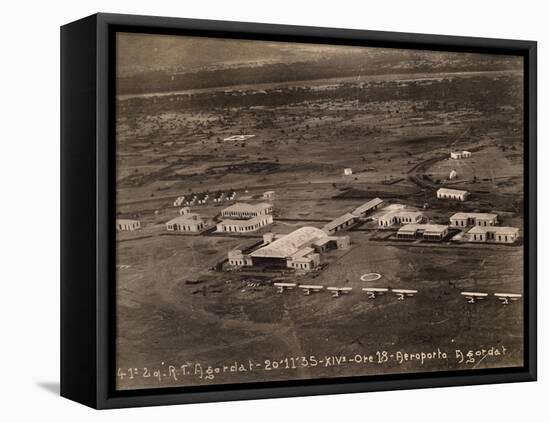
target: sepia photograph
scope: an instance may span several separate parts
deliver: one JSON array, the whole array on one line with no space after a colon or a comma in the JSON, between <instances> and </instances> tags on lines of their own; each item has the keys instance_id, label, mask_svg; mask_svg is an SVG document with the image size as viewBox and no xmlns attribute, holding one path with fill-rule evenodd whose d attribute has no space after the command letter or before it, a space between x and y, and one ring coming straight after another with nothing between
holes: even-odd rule
<instances>
[{"instance_id":1,"label":"sepia photograph","mask_svg":"<svg viewBox=\"0 0 550 423\"><path fill-rule=\"evenodd\" d=\"M523 56L478 53L125 32L117 32L115 76L116 212L116 232L116 390L127 390L400 375L516 368L525 366L524 278L525 96Z\"/></svg>"}]
</instances>

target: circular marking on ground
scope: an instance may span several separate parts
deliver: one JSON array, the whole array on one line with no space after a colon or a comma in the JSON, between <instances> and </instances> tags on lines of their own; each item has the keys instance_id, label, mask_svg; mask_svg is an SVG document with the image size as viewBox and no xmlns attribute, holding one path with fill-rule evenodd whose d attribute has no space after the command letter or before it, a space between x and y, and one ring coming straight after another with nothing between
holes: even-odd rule
<instances>
[{"instance_id":1,"label":"circular marking on ground","mask_svg":"<svg viewBox=\"0 0 550 423\"><path fill-rule=\"evenodd\" d=\"M361 281L366 282L375 281L381 278L381 275L378 273L367 273L363 275L360 278Z\"/></svg>"}]
</instances>

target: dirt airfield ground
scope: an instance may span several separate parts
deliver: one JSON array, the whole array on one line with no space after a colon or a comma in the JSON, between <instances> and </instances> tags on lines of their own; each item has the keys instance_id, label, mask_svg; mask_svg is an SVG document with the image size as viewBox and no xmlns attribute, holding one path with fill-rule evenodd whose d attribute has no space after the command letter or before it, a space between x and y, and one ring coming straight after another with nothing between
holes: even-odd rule
<instances>
[{"instance_id":1,"label":"dirt airfield ground","mask_svg":"<svg viewBox=\"0 0 550 423\"><path fill-rule=\"evenodd\" d=\"M193 94L199 105L205 95L214 107L195 106L183 94L120 100L117 130L117 216L141 220L142 230L117 235L117 387L121 389L315 378L521 366L523 361L523 301L504 306L491 294L499 291L523 293L523 243L510 246L391 241L370 222L342 233L351 237L351 249L322 255L323 270L309 274L212 270L231 249L260 241L263 232L288 233L302 226L319 226L375 197L421 210L433 223L446 223L454 211L496 211L503 225L523 227L523 148L520 74L488 74L431 81L431 93L445 92L444 100L421 95L423 80L364 82L298 85L258 94L254 88ZM222 236L208 231L202 235L167 234L164 223L179 214L173 202L177 195L235 189L238 201L259 202L263 191L275 190L273 226L246 236ZM353 287L352 293L334 299L326 291L307 296L296 290L277 294L272 280ZM417 289L419 295L400 301L392 294L369 300L361 288L374 287ZM470 190L472 197L464 203L436 201L435 190L442 185ZM213 226L223 203L192 207ZM471 305L459 294L462 290L489 291L491 298ZM471 149L473 158L458 161L447 158L451 149ZM360 281L361 275L377 271L382 277L373 283ZM222 140L239 133L256 135L244 142ZM405 353L431 354L429 360L403 359ZM486 90L475 97L463 94L478 84ZM445 181L452 168L459 172L456 181ZM353 168L353 176L342 175L345 167ZM472 351L472 360L464 359Z\"/></svg>"}]
</instances>

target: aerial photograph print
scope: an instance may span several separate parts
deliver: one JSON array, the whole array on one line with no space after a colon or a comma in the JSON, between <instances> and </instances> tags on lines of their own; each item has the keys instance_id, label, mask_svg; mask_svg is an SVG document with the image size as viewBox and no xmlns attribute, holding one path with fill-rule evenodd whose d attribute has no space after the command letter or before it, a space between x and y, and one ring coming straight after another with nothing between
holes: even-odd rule
<instances>
[{"instance_id":1,"label":"aerial photograph print","mask_svg":"<svg viewBox=\"0 0 550 423\"><path fill-rule=\"evenodd\" d=\"M115 76L116 216L116 323L115 370L116 390L126 390L417 374L515 368L524 366L524 160L524 64L521 56L394 48L125 32L117 32Z\"/></svg>"}]
</instances>

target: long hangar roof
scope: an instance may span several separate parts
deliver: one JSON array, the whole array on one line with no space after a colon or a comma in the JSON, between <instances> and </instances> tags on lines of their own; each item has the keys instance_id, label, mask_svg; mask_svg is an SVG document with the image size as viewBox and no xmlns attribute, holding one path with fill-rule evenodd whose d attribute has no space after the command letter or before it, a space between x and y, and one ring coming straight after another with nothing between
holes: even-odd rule
<instances>
[{"instance_id":1,"label":"long hangar roof","mask_svg":"<svg viewBox=\"0 0 550 423\"><path fill-rule=\"evenodd\" d=\"M274 241L266 246L260 248L249 255L253 257L286 258L291 256L308 244L322 238L327 238L328 236L325 232L320 229L313 227L302 227Z\"/></svg>"},{"instance_id":2,"label":"long hangar roof","mask_svg":"<svg viewBox=\"0 0 550 423\"><path fill-rule=\"evenodd\" d=\"M358 207L354 210L353 210L352 214L358 215L362 213L364 213L377 206L384 202L383 201L383 200L379 198L375 198L371 200Z\"/></svg>"}]
</instances>

